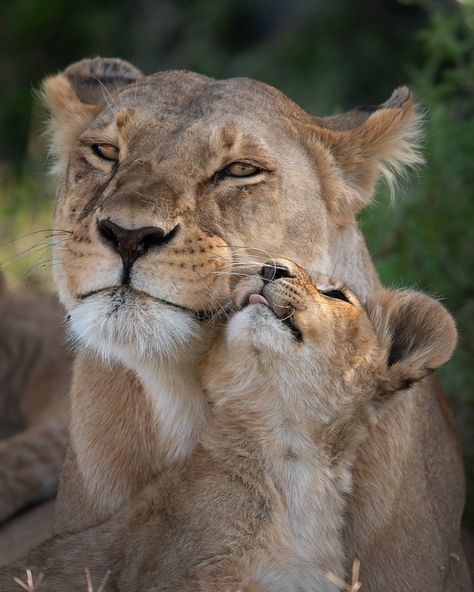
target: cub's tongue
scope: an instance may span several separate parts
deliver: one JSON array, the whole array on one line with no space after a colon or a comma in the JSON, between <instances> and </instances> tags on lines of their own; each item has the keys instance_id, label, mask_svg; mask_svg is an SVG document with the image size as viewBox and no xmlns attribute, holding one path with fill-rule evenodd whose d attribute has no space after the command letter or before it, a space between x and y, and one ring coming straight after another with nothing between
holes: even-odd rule
<instances>
[{"instance_id":1,"label":"cub's tongue","mask_svg":"<svg viewBox=\"0 0 474 592\"><path fill-rule=\"evenodd\" d=\"M249 304L256 304L260 303L269 306L269 303L265 297L260 294L251 294L249 297Z\"/></svg>"}]
</instances>

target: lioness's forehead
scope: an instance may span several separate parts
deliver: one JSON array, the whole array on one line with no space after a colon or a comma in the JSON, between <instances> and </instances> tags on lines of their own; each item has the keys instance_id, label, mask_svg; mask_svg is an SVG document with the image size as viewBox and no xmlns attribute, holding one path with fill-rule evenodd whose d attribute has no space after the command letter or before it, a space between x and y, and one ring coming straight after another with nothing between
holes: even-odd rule
<instances>
[{"instance_id":1,"label":"lioness's forehead","mask_svg":"<svg viewBox=\"0 0 474 592\"><path fill-rule=\"evenodd\" d=\"M243 155L257 160L261 166L271 169L274 164L271 159L282 157L289 158L290 130L296 121L306 121L310 116L279 91L268 85L251 79L241 78L217 80L191 72L181 71L166 71L141 78L107 100L108 107L86 132L86 136L92 134L94 141L115 143L119 135L128 147L122 154L153 153L158 160L196 162L201 168L215 156L239 159ZM217 167L223 163L214 163Z\"/></svg>"},{"instance_id":2,"label":"lioness's forehead","mask_svg":"<svg viewBox=\"0 0 474 592\"><path fill-rule=\"evenodd\" d=\"M218 114L239 118L246 117L253 118L257 117L262 120L274 120L277 116L309 121L310 116L278 90L262 82L245 78L235 78L224 80L217 80L188 71L166 71L144 77L120 92L116 100L118 106L136 107L151 113L157 118L178 116L182 119L193 120L211 117Z\"/></svg>"}]
</instances>

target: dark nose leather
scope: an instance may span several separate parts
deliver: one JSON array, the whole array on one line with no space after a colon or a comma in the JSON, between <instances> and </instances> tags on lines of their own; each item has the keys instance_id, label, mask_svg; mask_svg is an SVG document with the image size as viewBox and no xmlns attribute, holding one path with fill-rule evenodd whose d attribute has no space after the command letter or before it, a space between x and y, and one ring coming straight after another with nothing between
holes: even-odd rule
<instances>
[{"instance_id":1,"label":"dark nose leather","mask_svg":"<svg viewBox=\"0 0 474 592\"><path fill-rule=\"evenodd\" d=\"M123 228L108 219L103 219L98 222L97 226L98 232L102 242L119 254L125 267L129 269L138 258L154 247L160 247L170 242L177 233L180 225L176 225L170 232L166 233L165 230L159 227L149 226L133 229L129 229Z\"/></svg>"},{"instance_id":2,"label":"dark nose leather","mask_svg":"<svg viewBox=\"0 0 474 592\"><path fill-rule=\"evenodd\" d=\"M293 277L290 272L289 268L277 262L268 262L263 265L260 274L265 282L268 282L283 278L288 278Z\"/></svg>"}]
</instances>

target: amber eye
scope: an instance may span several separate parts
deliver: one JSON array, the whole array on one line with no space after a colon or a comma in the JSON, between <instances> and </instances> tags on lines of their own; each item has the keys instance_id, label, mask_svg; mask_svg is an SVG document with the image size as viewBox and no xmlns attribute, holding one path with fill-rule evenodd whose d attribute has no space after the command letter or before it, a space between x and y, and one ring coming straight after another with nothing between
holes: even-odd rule
<instances>
[{"instance_id":1,"label":"amber eye","mask_svg":"<svg viewBox=\"0 0 474 592\"><path fill-rule=\"evenodd\" d=\"M225 168L225 172L228 176L239 177L245 177L253 175L262 170L253 165L247 163L241 162L236 162L229 165Z\"/></svg>"},{"instance_id":2,"label":"amber eye","mask_svg":"<svg viewBox=\"0 0 474 592\"><path fill-rule=\"evenodd\" d=\"M111 144L94 144L92 147L93 151L100 157L107 160L117 161L119 158L119 148Z\"/></svg>"}]
</instances>

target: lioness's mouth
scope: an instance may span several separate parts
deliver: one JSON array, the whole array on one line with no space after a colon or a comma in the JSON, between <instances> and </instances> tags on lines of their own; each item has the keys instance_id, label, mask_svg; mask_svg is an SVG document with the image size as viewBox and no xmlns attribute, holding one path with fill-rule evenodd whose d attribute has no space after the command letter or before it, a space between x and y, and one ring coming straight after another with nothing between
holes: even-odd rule
<instances>
[{"instance_id":1,"label":"lioness's mouth","mask_svg":"<svg viewBox=\"0 0 474 592\"><path fill-rule=\"evenodd\" d=\"M280 317L272 307L269 301L265 297L262 293L251 293L248 298L247 306L262 305L268 308L274 316L277 319L289 329L293 336L295 340L299 342L303 341L302 331L298 328L294 322L293 318L293 314Z\"/></svg>"},{"instance_id":2,"label":"lioness's mouth","mask_svg":"<svg viewBox=\"0 0 474 592\"><path fill-rule=\"evenodd\" d=\"M152 295L148 293L129 286L108 286L110 287L101 288L96 290L92 290L83 294L78 297L79 300L83 301L92 296L109 292L112 298L122 297L124 301L120 304L125 304L125 300L126 296L133 296L150 299L156 302L182 311L191 314L199 321L203 321L211 317L212 315L211 311L199 310L194 310L186 307Z\"/></svg>"}]
</instances>

